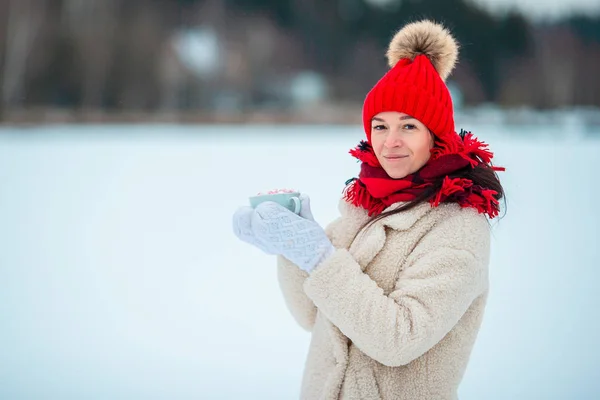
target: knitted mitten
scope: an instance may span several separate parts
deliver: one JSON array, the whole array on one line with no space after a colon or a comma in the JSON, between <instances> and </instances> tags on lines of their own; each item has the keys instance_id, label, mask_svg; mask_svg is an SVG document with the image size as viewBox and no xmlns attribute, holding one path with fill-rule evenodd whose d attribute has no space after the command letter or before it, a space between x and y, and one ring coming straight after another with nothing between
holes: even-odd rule
<instances>
[{"instance_id":1,"label":"knitted mitten","mask_svg":"<svg viewBox=\"0 0 600 400\"><path fill-rule=\"evenodd\" d=\"M305 271L310 272L322 261L332 254L335 250L323 229L318 223L295 214L279 204L272 202L264 202L257 206L251 217L251 226L254 237L258 244L268 252L282 255Z\"/></svg>"}]
</instances>

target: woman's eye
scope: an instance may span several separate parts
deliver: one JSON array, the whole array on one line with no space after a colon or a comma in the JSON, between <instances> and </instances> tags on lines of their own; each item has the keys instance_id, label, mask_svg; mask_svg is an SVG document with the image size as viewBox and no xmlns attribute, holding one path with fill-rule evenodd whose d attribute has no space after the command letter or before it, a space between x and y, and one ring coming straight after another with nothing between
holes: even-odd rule
<instances>
[{"instance_id":1,"label":"woman's eye","mask_svg":"<svg viewBox=\"0 0 600 400\"><path fill-rule=\"evenodd\" d=\"M376 125L371 128L374 130L384 130L385 128L385 126L383 125Z\"/></svg>"},{"instance_id":2,"label":"woman's eye","mask_svg":"<svg viewBox=\"0 0 600 400\"><path fill-rule=\"evenodd\" d=\"M403 128L409 130L417 129L415 128L417 127L413 124L405 124Z\"/></svg>"}]
</instances>

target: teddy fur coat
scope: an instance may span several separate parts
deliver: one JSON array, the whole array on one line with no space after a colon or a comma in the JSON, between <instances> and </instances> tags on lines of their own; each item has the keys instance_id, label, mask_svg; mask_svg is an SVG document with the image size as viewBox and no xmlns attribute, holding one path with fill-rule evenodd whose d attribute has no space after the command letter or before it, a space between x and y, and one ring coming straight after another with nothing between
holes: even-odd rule
<instances>
[{"instance_id":1,"label":"teddy fur coat","mask_svg":"<svg viewBox=\"0 0 600 400\"><path fill-rule=\"evenodd\" d=\"M341 200L340 205L341 216L325 229L336 249L335 253L315 268L309 275L283 257L278 256L278 279L286 304L296 321L312 335L305 366L300 398L304 400L429 400L457 400L457 390L466 368L483 316L488 290L488 273L490 230L487 218L472 208L462 208L455 204L443 204L433 209L428 203L386 218L359 232L360 227L369 219L365 211ZM385 210L394 209L398 203Z\"/></svg>"}]
</instances>

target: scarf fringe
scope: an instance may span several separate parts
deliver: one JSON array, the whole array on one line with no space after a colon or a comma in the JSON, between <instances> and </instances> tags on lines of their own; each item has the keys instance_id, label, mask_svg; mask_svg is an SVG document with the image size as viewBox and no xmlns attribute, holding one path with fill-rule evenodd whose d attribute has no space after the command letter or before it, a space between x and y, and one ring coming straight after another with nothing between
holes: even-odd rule
<instances>
[{"instance_id":1,"label":"scarf fringe","mask_svg":"<svg viewBox=\"0 0 600 400\"><path fill-rule=\"evenodd\" d=\"M489 145L485 143L478 140L471 132L467 132L464 137L463 142L463 149L461 153L460 153L462 157L468 159L472 167L476 166L480 163L489 164L493 158L493 154L488 148Z\"/></svg>"},{"instance_id":2,"label":"scarf fringe","mask_svg":"<svg viewBox=\"0 0 600 400\"><path fill-rule=\"evenodd\" d=\"M487 214L491 218L496 217L499 213L499 201L494 197L498 194L495 190L489 189L485 189L480 186L475 186L471 180L464 178L450 178L446 176L443 181L442 187L430 202L433 207L437 207L444 202L456 202L462 207L472 207L477 209L479 213Z\"/></svg>"},{"instance_id":3,"label":"scarf fringe","mask_svg":"<svg viewBox=\"0 0 600 400\"><path fill-rule=\"evenodd\" d=\"M343 196L346 201L358 207L362 207L368 210L368 214L369 216L381 214L386 207L386 205L379 199L372 197L365 186L360 181L356 179L345 188Z\"/></svg>"},{"instance_id":4,"label":"scarf fringe","mask_svg":"<svg viewBox=\"0 0 600 400\"><path fill-rule=\"evenodd\" d=\"M459 155L470 163L471 167L475 167L481 163L490 164L494 154L488 149L489 145L486 143L479 140L469 131L461 130L460 134L455 136L455 140L447 141L448 142L437 141L436 146L432 151L433 158L436 159L442 156L450 154L457 154Z\"/></svg>"},{"instance_id":5,"label":"scarf fringe","mask_svg":"<svg viewBox=\"0 0 600 400\"><path fill-rule=\"evenodd\" d=\"M432 149L431 153L434 160L444 155L449 154L460 154L464 147L463 147L459 136L456 136L455 140L447 141L435 141L436 146Z\"/></svg>"},{"instance_id":6,"label":"scarf fringe","mask_svg":"<svg viewBox=\"0 0 600 400\"><path fill-rule=\"evenodd\" d=\"M466 189L472 186L473 184L471 180L463 178L450 178L447 176L445 176L441 188L433 199L431 200L432 206L436 207L453 195L457 193L464 193Z\"/></svg>"},{"instance_id":7,"label":"scarf fringe","mask_svg":"<svg viewBox=\"0 0 600 400\"><path fill-rule=\"evenodd\" d=\"M373 150L371 145L365 141L361 141L357 147L348 151L351 155L361 161L366 163L371 166L375 167L379 167L381 166Z\"/></svg>"}]
</instances>

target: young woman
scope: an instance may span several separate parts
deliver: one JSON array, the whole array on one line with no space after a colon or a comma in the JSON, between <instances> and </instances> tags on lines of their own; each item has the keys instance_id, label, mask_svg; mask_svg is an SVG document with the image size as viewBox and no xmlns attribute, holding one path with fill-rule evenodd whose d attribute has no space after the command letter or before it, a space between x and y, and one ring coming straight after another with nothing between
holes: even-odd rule
<instances>
[{"instance_id":1,"label":"young woman","mask_svg":"<svg viewBox=\"0 0 600 400\"><path fill-rule=\"evenodd\" d=\"M457 399L457 392L482 320L488 291L488 271L490 236L488 219L498 215L503 190L491 163L492 153L469 133L455 133L451 96L445 83L457 60L458 46L448 31L438 24L426 20L405 25L392 39L387 55L391 68L369 92L364 103L363 118L366 140L350 152L362 162L359 177L348 184L340 205L341 216L324 230L313 220L308 197L304 196L300 216L270 201L254 208L242 207L233 215L234 231L239 238L269 253L278 255L278 278L288 307L299 324L313 334L306 362L301 399L349 399L446 400Z\"/></svg>"}]
</instances>

